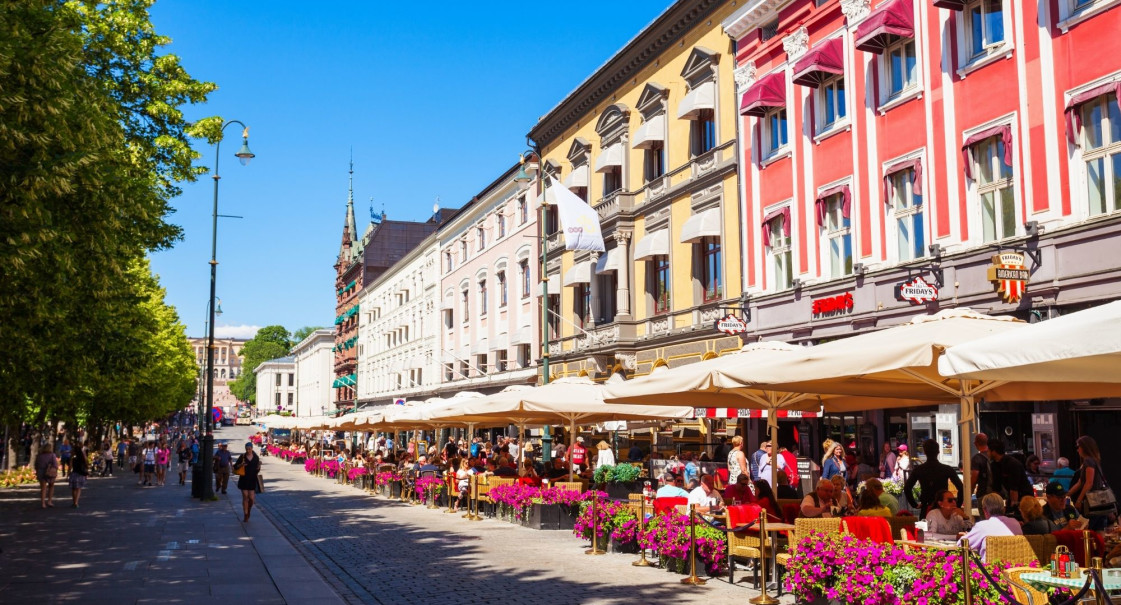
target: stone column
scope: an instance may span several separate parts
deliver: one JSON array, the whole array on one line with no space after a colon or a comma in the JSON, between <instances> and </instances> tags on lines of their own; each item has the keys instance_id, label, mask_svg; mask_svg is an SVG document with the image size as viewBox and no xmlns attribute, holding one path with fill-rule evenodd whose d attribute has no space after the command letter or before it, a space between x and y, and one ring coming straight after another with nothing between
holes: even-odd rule
<instances>
[{"instance_id":1,"label":"stone column","mask_svg":"<svg viewBox=\"0 0 1121 605\"><path fill-rule=\"evenodd\" d=\"M616 310L617 317L622 316L629 319L631 315L630 306L630 292L629 285L631 262L629 247L631 233L618 231L613 234L621 259L617 275L617 286L616 295L617 299Z\"/></svg>"}]
</instances>

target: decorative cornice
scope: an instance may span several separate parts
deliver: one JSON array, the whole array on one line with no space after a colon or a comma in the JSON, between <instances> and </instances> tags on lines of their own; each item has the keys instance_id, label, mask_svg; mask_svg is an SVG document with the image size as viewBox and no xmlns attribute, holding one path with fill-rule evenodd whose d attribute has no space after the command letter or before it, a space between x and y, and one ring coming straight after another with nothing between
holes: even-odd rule
<instances>
[{"instance_id":1,"label":"decorative cornice","mask_svg":"<svg viewBox=\"0 0 1121 605\"><path fill-rule=\"evenodd\" d=\"M688 32L699 25L703 25L705 19L726 0L678 0L617 53L544 116L540 119L527 136L538 145L543 147L555 139L625 83L658 58Z\"/></svg>"},{"instance_id":2,"label":"decorative cornice","mask_svg":"<svg viewBox=\"0 0 1121 605\"><path fill-rule=\"evenodd\" d=\"M793 0L750 0L721 24L726 34L734 40L738 40L750 31L763 25L777 15L778 11Z\"/></svg>"},{"instance_id":3,"label":"decorative cornice","mask_svg":"<svg viewBox=\"0 0 1121 605\"><path fill-rule=\"evenodd\" d=\"M841 0L841 10L850 26L867 15L870 11L871 0Z\"/></svg>"},{"instance_id":4,"label":"decorative cornice","mask_svg":"<svg viewBox=\"0 0 1121 605\"><path fill-rule=\"evenodd\" d=\"M788 61L795 61L806 53L809 48L809 35L806 27L802 26L787 36L783 38L783 47L788 57Z\"/></svg>"},{"instance_id":5,"label":"decorative cornice","mask_svg":"<svg viewBox=\"0 0 1121 605\"><path fill-rule=\"evenodd\" d=\"M742 92L756 80L756 65L754 61L749 61L734 70L733 74L736 84L737 92Z\"/></svg>"}]
</instances>

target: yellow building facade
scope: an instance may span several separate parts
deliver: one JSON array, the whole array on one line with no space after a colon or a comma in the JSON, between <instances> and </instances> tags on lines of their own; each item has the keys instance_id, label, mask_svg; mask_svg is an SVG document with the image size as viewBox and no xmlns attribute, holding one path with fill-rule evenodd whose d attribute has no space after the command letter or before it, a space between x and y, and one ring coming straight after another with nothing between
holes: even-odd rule
<instances>
[{"instance_id":1,"label":"yellow building facade","mask_svg":"<svg viewBox=\"0 0 1121 605\"><path fill-rule=\"evenodd\" d=\"M546 215L546 272L549 280L550 352L553 377L586 375L602 381L618 374L629 378L739 350L740 338L715 331L713 322L740 307L742 240L737 174L737 115L733 50L719 24L736 9L737 1L682 0L675 3L551 111L528 134L540 149L545 176L557 179L599 212L606 252L567 251L552 210Z\"/></svg>"}]
</instances>

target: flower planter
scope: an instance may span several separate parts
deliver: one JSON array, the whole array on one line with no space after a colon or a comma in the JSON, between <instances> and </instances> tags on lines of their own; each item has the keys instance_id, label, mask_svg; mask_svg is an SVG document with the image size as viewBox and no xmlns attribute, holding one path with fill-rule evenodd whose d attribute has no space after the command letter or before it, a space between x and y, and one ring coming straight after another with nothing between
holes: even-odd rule
<instances>
[{"instance_id":1,"label":"flower planter","mask_svg":"<svg viewBox=\"0 0 1121 605\"><path fill-rule=\"evenodd\" d=\"M606 484L606 491L609 498L617 500L628 500L628 496L633 493L641 493L642 489L642 483L637 481L631 481L629 482L610 482Z\"/></svg>"},{"instance_id":2,"label":"flower planter","mask_svg":"<svg viewBox=\"0 0 1121 605\"><path fill-rule=\"evenodd\" d=\"M637 554L639 549L637 541L633 540L626 542L620 542L614 538L610 538L609 543L609 552L625 554Z\"/></svg>"},{"instance_id":3,"label":"flower planter","mask_svg":"<svg viewBox=\"0 0 1121 605\"><path fill-rule=\"evenodd\" d=\"M402 486L400 482L391 482L388 484L389 492L389 497L394 498L400 497L402 490Z\"/></svg>"},{"instance_id":4,"label":"flower planter","mask_svg":"<svg viewBox=\"0 0 1121 605\"><path fill-rule=\"evenodd\" d=\"M568 508L558 504L532 504L527 510L524 518L521 522L522 526L540 530L573 530L575 521Z\"/></svg>"}]
</instances>

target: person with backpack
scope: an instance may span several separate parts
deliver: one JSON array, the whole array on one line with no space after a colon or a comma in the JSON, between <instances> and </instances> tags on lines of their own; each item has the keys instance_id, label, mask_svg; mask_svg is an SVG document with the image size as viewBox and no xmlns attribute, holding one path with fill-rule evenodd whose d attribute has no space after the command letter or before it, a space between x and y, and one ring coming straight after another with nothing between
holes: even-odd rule
<instances>
[{"instance_id":1,"label":"person with backpack","mask_svg":"<svg viewBox=\"0 0 1121 605\"><path fill-rule=\"evenodd\" d=\"M768 456L768 448L770 445L770 441L763 441L755 452L753 452L748 461L751 477L753 481L760 479L760 475L763 457Z\"/></svg>"},{"instance_id":2,"label":"person with backpack","mask_svg":"<svg viewBox=\"0 0 1121 605\"><path fill-rule=\"evenodd\" d=\"M59 473L60 462L53 452L53 446L49 443L43 445L35 460L34 468L36 477L40 485L40 500L42 508L54 507L53 500L54 485Z\"/></svg>"}]
</instances>

